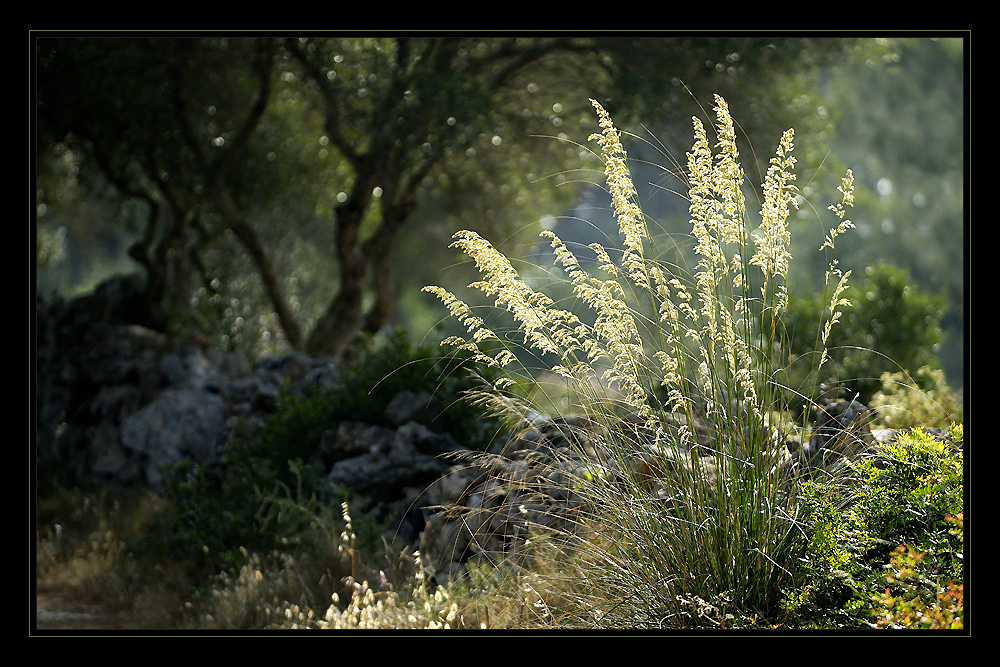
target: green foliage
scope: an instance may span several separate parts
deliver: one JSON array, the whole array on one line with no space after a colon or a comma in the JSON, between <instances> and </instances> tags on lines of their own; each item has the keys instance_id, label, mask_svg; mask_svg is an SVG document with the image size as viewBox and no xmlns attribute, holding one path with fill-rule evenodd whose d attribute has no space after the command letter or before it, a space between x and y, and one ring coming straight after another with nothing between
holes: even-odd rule
<instances>
[{"instance_id":1,"label":"green foliage","mask_svg":"<svg viewBox=\"0 0 1000 667\"><path fill-rule=\"evenodd\" d=\"M964 583L956 583L958 572L944 573L936 560L908 545L900 545L892 554L884 576L886 589L877 599L877 628L963 629L964 616ZM964 525L963 514L946 518L954 527L948 532L960 542L964 542Z\"/></svg>"},{"instance_id":2,"label":"green foliage","mask_svg":"<svg viewBox=\"0 0 1000 667\"><path fill-rule=\"evenodd\" d=\"M944 428L955 422L961 423L963 419L962 396L947 384L943 371L923 366L911 375L904 372L883 374L880 379L882 384L881 388L873 397L868 406L877 412L879 422L888 428L909 428L921 426L925 427Z\"/></svg>"},{"instance_id":3,"label":"green foliage","mask_svg":"<svg viewBox=\"0 0 1000 667\"><path fill-rule=\"evenodd\" d=\"M909 547L920 552L940 577L960 581L962 570L962 537L950 529L950 518L963 513L963 466L961 453L918 430L900 433L898 441L879 450L878 454L855 463L850 477L837 483L805 482L801 496L803 528L805 535L795 585L786 590L785 603L789 625L796 627L866 627L872 623L875 604L886 590L885 570L891 559L899 559ZM924 590L921 594L936 598L937 590ZM908 545L902 552L897 550L900 545Z\"/></svg>"},{"instance_id":4,"label":"green foliage","mask_svg":"<svg viewBox=\"0 0 1000 667\"><path fill-rule=\"evenodd\" d=\"M443 428L473 448L486 448L497 427L462 397L478 381L466 373L460 358L434 357L425 347L413 345L401 331L369 340L345 366L339 380L333 387L292 394L286 386L279 395L275 409L255 438L237 437L227 445L222 474L214 475L188 460L165 472L165 491L172 513L168 548L174 556L198 569L230 568L240 561L239 548L262 554L296 543L306 549L314 540L315 519L344 500L346 491L332 487L319 463L318 448L323 433L346 420L378 424L389 401L401 390L432 392L445 408L439 419ZM359 531L366 538L365 547L378 548L377 529L361 522Z\"/></svg>"},{"instance_id":5,"label":"green foliage","mask_svg":"<svg viewBox=\"0 0 1000 667\"><path fill-rule=\"evenodd\" d=\"M842 295L850 304L845 306L838 326L832 330L827 342L831 362L818 377L806 378L803 370L796 367L791 370L796 383L840 385L852 396L858 392L861 403L868 403L874 394L882 388L882 375L902 370L915 374L922 366L941 367L934 352L941 339L940 323L943 313L943 299L915 287L908 272L888 264L882 263L866 268L862 284L848 286ZM792 299L783 321L790 340L789 348L791 359L809 359L815 347L816 313L823 311L825 297Z\"/></svg>"}]
</instances>

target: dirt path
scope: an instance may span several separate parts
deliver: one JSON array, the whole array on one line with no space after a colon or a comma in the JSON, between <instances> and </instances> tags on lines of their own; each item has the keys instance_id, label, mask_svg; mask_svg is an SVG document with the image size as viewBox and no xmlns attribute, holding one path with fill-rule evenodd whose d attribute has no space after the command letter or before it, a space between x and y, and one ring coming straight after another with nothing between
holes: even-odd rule
<instances>
[{"instance_id":1,"label":"dirt path","mask_svg":"<svg viewBox=\"0 0 1000 667\"><path fill-rule=\"evenodd\" d=\"M118 614L108 612L97 605L76 599L55 587L40 586L36 598L36 629L48 631L53 630L109 630L120 629L124 627Z\"/></svg>"}]
</instances>

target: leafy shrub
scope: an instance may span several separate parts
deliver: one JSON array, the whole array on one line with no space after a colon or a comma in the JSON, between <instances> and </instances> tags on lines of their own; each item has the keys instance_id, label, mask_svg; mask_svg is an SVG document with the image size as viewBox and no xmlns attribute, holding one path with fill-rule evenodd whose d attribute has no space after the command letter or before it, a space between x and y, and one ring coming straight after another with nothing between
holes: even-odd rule
<instances>
[{"instance_id":1,"label":"leafy shrub","mask_svg":"<svg viewBox=\"0 0 1000 667\"><path fill-rule=\"evenodd\" d=\"M159 532L172 559L188 569L197 581L212 576L217 570L235 568L240 561L239 548L267 552L281 544L282 535L264 521L269 497L278 492L280 482L273 462L253 457L236 457L229 465L224 479L211 475L201 466L189 461L182 462L169 469L164 477L164 494L169 508L164 526Z\"/></svg>"},{"instance_id":2,"label":"leafy shrub","mask_svg":"<svg viewBox=\"0 0 1000 667\"><path fill-rule=\"evenodd\" d=\"M832 364L826 368L837 373L825 373L807 380L812 383L844 386L850 395L859 394L858 400L867 404L875 393L881 389L883 373L909 372L915 374L922 366L937 368L941 365L933 351L943 338L940 325L944 310L944 302L942 298L916 288L906 271L886 263L866 267L864 279L860 285L848 286L842 295L846 303L838 326L826 342ZM783 322L792 339L790 345L792 357L808 357L814 348L815 314L823 305L823 297L795 299L790 305Z\"/></svg>"},{"instance_id":3,"label":"leafy shrub","mask_svg":"<svg viewBox=\"0 0 1000 667\"><path fill-rule=\"evenodd\" d=\"M928 554L916 551L912 546L901 545L893 552L884 578L887 585L885 590L876 600L876 627L884 628L962 629L964 614L964 584L950 577L942 577L940 566ZM945 517L955 527L949 532L961 542L963 538L963 514L956 517Z\"/></svg>"},{"instance_id":4,"label":"leafy shrub","mask_svg":"<svg viewBox=\"0 0 1000 667\"><path fill-rule=\"evenodd\" d=\"M869 405L878 414L878 420L888 428L909 428L921 426L925 427L946 428L953 422L961 423L963 418L961 396L949 386L942 371L923 366L911 374L905 372L893 373L883 373L881 377L881 388L873 397Z\"/></svg>"},{"instance_id":5,"label":"leafy shrub","mask_svg":"<svg viewBox=\"0 0 1000 667\"><path fill-rule=\"evenodd\" d=\"M886 566L899 569L914 550L942 578L960 582L962 570L962 533L950 530L951 517L963 514L963 469L961 453L918 430L900 433L896 442L879 449L878 453L854 464L850 478L834 483L809 482L802 486L803 529L808 538L802 544L796 585L786 591L785 605L792 625L819 627L867 627L873 623L877 605L896 604L886 599ZM921 589L919 598L934 600L940 592L934 578L907 581L909 598L917 596L914 587Z\"/></svg>"}]
</instances>

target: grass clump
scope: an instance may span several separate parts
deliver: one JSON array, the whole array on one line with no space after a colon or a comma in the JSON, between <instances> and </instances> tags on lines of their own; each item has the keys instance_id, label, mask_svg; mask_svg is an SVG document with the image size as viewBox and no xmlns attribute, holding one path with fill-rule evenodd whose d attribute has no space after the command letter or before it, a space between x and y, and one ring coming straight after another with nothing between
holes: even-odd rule
<instances>
[{"instance_id":1,"label":"grass clump","mask_svg":"<svg viewBox=\"0 0 1000 667\"><path fill-rule=\"evenodd\" d=\"M615 252L595 243L588 247L602 275L593 275L553 231L543 232L585 313L580 315L530 286L501 252L471 230L456 233L454 245L474 260L483 277L472 285L512 314L524 343L518 350L509 335L496 335L470 305L438 286L428 287L468 331L468 337L453 336L443 341L506 373L480 397L523 423L532 411L512 389L536 376L523 351L543 360L543 369L564 379L574 408L584 415L601 443L595 464L569 478L567 485L582 498L586 511L555 538L572 574L577 623L601 628L749 627L781 621L787 612L782 592L801 585L803 544L807 537L797 486L788 480L788 451L783 445L789 394L801 400L818 394L782 385L783 332L780 319L788 303L789 233L786 220L801 198L794 183L793 130L784 132L763 181L756 225L748 211L733 121L725 100L717 96L714 146L699 118L693 118L695 142L687 157L688 212L698 260L693 277L662 261L639 204L617 128L602 107L594 101L603 131L590 137L601 146L607 183L624 246ZM845 296L851 271L842 271L833 261L827 273L827 293L812 377L830 358L826 346L850 301ZM834 250L837 236L854 226L845 214L853 202L853 177L847 172L822 249Z\"/></svg>"}]
</instances>

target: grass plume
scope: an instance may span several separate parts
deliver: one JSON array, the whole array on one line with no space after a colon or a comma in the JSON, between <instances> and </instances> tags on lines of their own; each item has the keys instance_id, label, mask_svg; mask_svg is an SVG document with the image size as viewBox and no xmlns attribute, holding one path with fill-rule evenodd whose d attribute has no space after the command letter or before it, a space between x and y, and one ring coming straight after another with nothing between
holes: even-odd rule
<instances>
[{"instance_id":1,"label":"grass plume","mask_svg":"<svg viewBox=\"0 0 1000 667\"><path fill-rule=\"evenodd\" d=\"M514 316L522 348L488 328L472 307L441 287L427 287L467 329L468 337L451 337L443 342L474 352L479 360L509 372L481 398L502 405L517 404L510 388L532 375L518 353L527 349L546 360L547 371L562 378L601 444L605 474L581 474L571 482L589 510L562 538L584 591L574 608L586 610L599 625L675 626L732 624L731 606L743 620L774 612L782 586L793 580L797 523L782 467L788 455L776 417L785 390L775 381L781 312L788 303L789 213L797 207L793 129L783 133L764 178L758 227L750 225L733 122L725 100L716 95L715 145L699 118L693 118L694 144L687 156L689 219L698 262L691 277L659 259L631 177L620 133L603 107L593 101L602 131L589 137L599 145L623 247L613 252L598 243L589 245L602 275L592 275L555 232L542 232L587 314L579 316L528 285L503 254L473 231L458 232L453 245L473 259L483 278L472 285ZM832 208L839 221L823 243L832 249L837 235L851 227L843 212L851 204L853 180L849 171L842 184L842 203ZM833 263L827 277L836 280L822 342L837 321L849 273L840 273Z\"/></svg>"}]
</instances>

